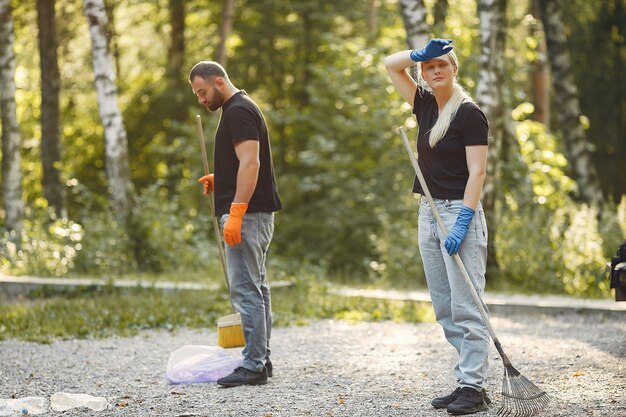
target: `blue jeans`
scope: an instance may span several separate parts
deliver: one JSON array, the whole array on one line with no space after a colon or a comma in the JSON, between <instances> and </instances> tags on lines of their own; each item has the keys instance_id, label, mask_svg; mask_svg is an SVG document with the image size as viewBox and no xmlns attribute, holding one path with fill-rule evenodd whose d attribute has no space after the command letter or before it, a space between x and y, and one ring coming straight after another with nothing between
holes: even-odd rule
<instances>
[{"instance_id":1,"label":"blue jeans","mask_svg":"<svg viewBox=\"0 0 626 417\"><path fill-rule=\"evenodd\" d=\"M246 213L242 222L241 243L234 246L225 245L230 285L230 296L234 307L240 314L246 344L242 352L243 358L242 366L247 369L258 372L262 371L270 354L270 341L272 322L270 287L266 275L265 261L267 253L274 231L274 213L258 213ZM220 226L222 230L229 214L225 214L220 219Z\"/></svg>"},{"instance_id":2,"label":"blue jeans","mask_svg":"<svg viewBox=\"0 0 626 417\"><path fill-rule=\"evenodd\" d=\"M485 388L488 366L488 356L490 344L490 336L477 307L468 289L467 284L453 258L449 256L443 244L445 240L426 198L422 196L419 212L418 233L419 247L424 267L426 279L437 321L442 326L446 339L458 352L459 358L454 370L459 387ZM465 238L458 252L481 301L485 286L485 278L487 254L487 241L488 237L483 208L479 203ZM462 205L462 200L445 200L435 199L435 205L440 214L445 225L448 230L452 229Z\"/></svg>"}]
</instances>

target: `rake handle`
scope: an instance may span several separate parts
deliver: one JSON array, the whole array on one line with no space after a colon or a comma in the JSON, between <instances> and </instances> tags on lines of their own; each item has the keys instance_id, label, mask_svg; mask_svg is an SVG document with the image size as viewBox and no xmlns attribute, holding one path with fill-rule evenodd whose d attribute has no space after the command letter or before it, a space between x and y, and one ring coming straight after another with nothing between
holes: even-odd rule
<instances>
[{"instance_id":1,"label":"rake handle","mask_svg":"<svg viewBox=\"0 0 626 417\"><path fill-rule=\"evenodd\" d=\"M215 213L214 192L209 197L210 206L214 232L215 234L215 238L220 256L224 276L229 293L230 295L230 288L227 263L219 227ZM196 124L200 146L205 175L209 175L210 171L209 164L207 155L202 123L200 115L196 115ZM233 308L233 312L236 312L234 307L231 302L231 307Z\"/></svg>"},{"instance_id":2,"label":"rake handle","mask_svg":"<svg viewBox=\"0 0 626 417\"><path fill-rule=\"evenodd\" d=\"M453 258L461 273L470 291L470 293L475 303L491 337L497 350L501 356L506 366L511 364L507 356L504 352L499 341L483 304L458 253L454 253ZM397 128L401 134L403 141L410 158L419 182L438 224L444 235L448 234L447 229L436 207L412 149L410 142L403 127Z\"/></svg>"}]
</instances>

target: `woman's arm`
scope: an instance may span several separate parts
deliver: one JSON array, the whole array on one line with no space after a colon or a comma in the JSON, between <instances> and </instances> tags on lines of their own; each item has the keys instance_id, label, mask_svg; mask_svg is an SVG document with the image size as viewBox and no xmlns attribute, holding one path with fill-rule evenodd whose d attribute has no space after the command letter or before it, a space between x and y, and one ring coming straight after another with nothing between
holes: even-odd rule
<instances>
[{"instance_id":1,"label":"woman's arm","mask_svg":"<svg viewBox=\"0 0 626 417\"><path fill-rule=\"evenodd\" d=\"M410 58L411 50L406 50L391 55L384 58L384 64L390 78L396 89L407 102L413 107L417 88L417 84L405 70L416 63Z\"/></svg>"},{"instance_id":2,"label":"woman's arm","mask_svg":"<svg viewBox=\"0 0 626 417\"><path fill-rule=\"evenodd\" d=\"M482 189L486 175L486 164L488 151L488 147L485 145L475 145L473 146L466 146L466 157L469 173L469 177L465 189L463 201L463 205L471 208L475 210L480 199Z\"/></svg>"}]
</instances>

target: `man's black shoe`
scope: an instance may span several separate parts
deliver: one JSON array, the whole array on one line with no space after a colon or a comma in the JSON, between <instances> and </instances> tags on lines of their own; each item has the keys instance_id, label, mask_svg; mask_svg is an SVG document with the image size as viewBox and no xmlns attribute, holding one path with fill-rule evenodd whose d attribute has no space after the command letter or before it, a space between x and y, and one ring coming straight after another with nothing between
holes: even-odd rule
<instances>
[{"instance_id":1,"label":"man's black shoe","mask_svg":"<svg viewBox=\"0 0 626 417\"><path fill-rule=\"evenodd\" d=\"M431 403L433 407L438 409L442 408L446 408L446 407L457 399L459 395L461 389L462 388L458 387L451 393L445 396L434 398L431 402Z\"/></svg>"},{"instance_id":2,"label":"man's black shoe","mask_svg":"<svg viewBox=\"0 0 626 417\"><path fill-rule=\"evenodd\" d=\"M445 396L435 398L431 402L432 406L438 409L445 408L457 399L460 393L461 389L462 388L458 387L451 393ZM488 397L485 389L482 389L483 395L486 404L490 404L491 402L490 398Z\"/></svg>"},{"instance_id":3,"label":"man's black shoe","mask_svg":"<svg viewBox=\"0 0 626 417\"><path fill-rule=\"evenodd\" d=\"M265 367L267 371L267 376L269 377L273 377L273 366L272 362L268 359L266 361Z\"/></svg>"},{"instance_id":4,"label":"man's black shoe","mask_svg":"<svg viewBox=\"0 0 626 417\"><path fill-rule=\"evenodd\" d=\"M217 384L227 387L232 387L244 385L259 385L266 384L268 376L265 366L261 372L255 372L242 367L237 367L232 374L217 380Z\"/></svg>"},{"instance_id":5,"label":"man's black shoe","mask_svg":"<svg viewBox=\"0 0 626 417\"><path fill-rule=\"evenodd\" d=\"M457 399L455 400L447 406L447 412L453 415L463 415L472 414L489 409L488 408L483 391L478 391L469 387L462 387L459 392Z\"/></svg>"}]
</instances>

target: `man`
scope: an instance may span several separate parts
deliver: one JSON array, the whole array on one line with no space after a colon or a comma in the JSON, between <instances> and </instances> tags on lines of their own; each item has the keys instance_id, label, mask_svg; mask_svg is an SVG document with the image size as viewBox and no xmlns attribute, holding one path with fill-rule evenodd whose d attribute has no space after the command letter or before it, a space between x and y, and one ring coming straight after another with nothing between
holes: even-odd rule
<instances>
[{"instance_id":1,"label":"man","mask_svg":"<svg viewBox=\"0 0 626 417\"><path fill-rule=\"evenodd\" d=\"M204 176L198 180L204 183L205 194L215 193L215 213L223 230L230 283L230 295L233 305L240 312L246 345L242 352L243 364L231 374L218 380L218 384L225 386L255 385L267 383L268 376L272 376L273 367L270 358L270 339L272 322L270 288L266 276L265 259L274 231L274 212L282 208L275 181L268 130L262 112L245 91L237 89L231 82L224 68L216 62L203 61L196 64L190 72L189 81L199 103L212 112L222 109L220 121L215 135L214 174Z\"/></svg>"}]
</instances>

